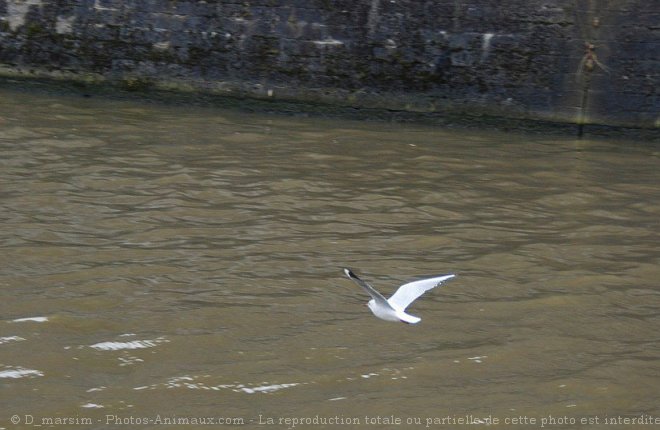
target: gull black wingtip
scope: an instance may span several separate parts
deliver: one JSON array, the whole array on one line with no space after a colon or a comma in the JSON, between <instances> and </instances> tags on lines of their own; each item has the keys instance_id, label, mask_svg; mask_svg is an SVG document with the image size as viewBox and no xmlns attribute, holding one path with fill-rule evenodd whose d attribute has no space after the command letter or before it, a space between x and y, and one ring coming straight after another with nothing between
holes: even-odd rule
<instances>
[{"instance_id":1,"label":"gull black wingtip","mask_svg":"<svg viewBox=\"0 0 660 430\"><path fill-rule=\"evenodd\" d=\"M350 278L357 278L357 277L350 269L346 268L343 269L343 270L346 275Z\"/></svg>"}]
</instances>

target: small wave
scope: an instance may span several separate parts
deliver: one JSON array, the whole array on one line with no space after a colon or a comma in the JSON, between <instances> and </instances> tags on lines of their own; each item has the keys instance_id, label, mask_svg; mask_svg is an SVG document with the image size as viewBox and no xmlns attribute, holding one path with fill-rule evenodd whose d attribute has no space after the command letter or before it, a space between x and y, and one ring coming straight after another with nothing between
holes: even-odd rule
<instances>
[{"instance_id":1,"label":"small wave","mask_svg":"<svg viewBox=\"0 0 660 430\"><path fill-rule=\"evenodd\" d=\"M158 344L170 342L164 338L158 338L153 340L138 340L126 342L109 341L97 343L89 346L92 348L98 350L106 351L129 350L151 348L157 346Z\"/></svg>"},{"instance_id":2,"label":"small wave","mask_svg":"<svg viewBox=\"0 0 660 430\"><path fill-rule=\"evenodd\" d=\"M37 370L21 368L20 367L13 368L7 369L0 371L0 378L9 378L16 379L26 377L30 377L43 376L43 372Z\"/></svg>"},{"instance_id":3,"label":"small wave","mask_svg":"<svg viewBox=\"0 0 660 430\"><path fill-rule=\"evenodd\" d=\"M282 389L293 387L299 385L299 383L289 383L287 384L279 384L265 385L253 387L238 387L237 385L237 390L233 391L241 391L249 394L260 393L269 393L281 390Z\"/></svg>"},{"instance_id":4,"label":"small wave","mask_svg":"<svg viewBox=\"0 0 660 430\"><path fill-rule=\"evenodd\" d=\"M5 343L22 341L25 340L25 339L19 336L7 336L5 337L0 337L0 345L1 345Z\"/></svg>"},{"instance_id":5,"label":"small wave","mask_svg":"<svg viewBox=\"0 0 660 430\"><path fill-rule=\"evenodd\" d=\"M48 317L42 316L38 316L36 317L30 317L20 318L12 320L12 322L46 322L49 320Z\"/></svg>"},{"instance_id":6,"label":"small wave","mask_svg":"<svg viewBox=\"0 0 660 430\"><path fill-rule=\"evenodd\" d=\"M143 386L134 387L133 389L137 391L149 389L150 390L156 389L160 387L169 388L185 388L197 390L211 390L215 391L224 390L230 390L237 393L255 394L256 393L272 393L280 390L306 384L304 383L293 383L271 384L267 382L263 382L259 385L255 384L247 384L237 383L229 384L209 385L203 382L199 381L199 377L195 376L181 376L170 378L167 382Z\"/></svg>"},{"instance_id":7,"label":"small wave","mask_svg":"<svg viewBox=\"0 0 660 430\"><path fill-rule=\"evenodd\" d=\"M94 387L87 390L85 391L88 392L93 392L102 391L106 389L108 387L104 386L100 386L98 387Z\"/></svg>"}]
</instances>

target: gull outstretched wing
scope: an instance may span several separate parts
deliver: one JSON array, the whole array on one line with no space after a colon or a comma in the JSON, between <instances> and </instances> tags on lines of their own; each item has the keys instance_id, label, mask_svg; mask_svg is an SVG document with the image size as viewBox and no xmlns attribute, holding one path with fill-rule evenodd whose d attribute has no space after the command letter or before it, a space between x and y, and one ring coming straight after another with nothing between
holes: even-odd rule
<instances>
[{"instance_id":1,"label":"gull outstretched wing","mask_svg":"<svg viewBox=\"0 0 660 430\"><path fill-rule=\"evenodd\" d=\"M378 303L388 307L391 307L387 299L384 298L381 294L368 284L362 280L349 269L344 268L344 273L352 280L361 287Z\"/></svg>"},{"instance_id":2,"label":"gull outstretched wing","mask_svg":"<svg viewBox=\"0 0 660 430\"><path fill-rule=\"evenodd\" d=\"M410 282L403 285L389 298L388 303L394 308L402 311L406 309L411 303L425 292L440 285L444 281L456 276L452 274L446 275Z\"/></svg>"}]
</instances>

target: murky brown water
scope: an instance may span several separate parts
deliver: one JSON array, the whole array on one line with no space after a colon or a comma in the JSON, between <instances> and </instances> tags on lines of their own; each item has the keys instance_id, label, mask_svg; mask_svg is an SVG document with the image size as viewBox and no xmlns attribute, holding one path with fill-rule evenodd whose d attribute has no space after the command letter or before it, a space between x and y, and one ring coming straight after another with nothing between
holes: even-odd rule
<instances>
[{"instance_id":1,"label":"murky brown water","mask_svg":"<svg viewBox=\"0 0 660 430\"><path fill-rule=\"evenodd\" d=\"M477 418L492 417L500 428L514 428L511 419L528 420L518 427L579 428L581 419L660 416L660 148L648 142L620 142L435 129L415 126L258 116L215 110L4 92L0 93L0 310L0 428L22 428L76 419L78 428L159 428L170 418L228 417L252 428L474 428ZM368 313L366 295L341 274L343 266L350 266L386 294L415 276L452 272L459 276L416 302L410 311L424 319L416 326L383 322ZM367 426L373 420L401 419L399 426ZM211 428L180 423L173 428Z\"/></svg>"}]
</instances>

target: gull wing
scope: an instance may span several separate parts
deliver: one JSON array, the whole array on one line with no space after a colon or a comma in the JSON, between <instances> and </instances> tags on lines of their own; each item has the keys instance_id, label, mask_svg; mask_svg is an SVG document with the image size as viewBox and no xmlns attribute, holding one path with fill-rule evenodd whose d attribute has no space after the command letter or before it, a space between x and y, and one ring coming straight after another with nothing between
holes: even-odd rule
<instances>
[{"instance_id":1,"label":"gull wing","mask_svg":"<svg viewBox=\"0 0 660 430\"><path fill-rule=\"evenodd\" d=\"M452 274L414 281L403 285L388 299L389 304L396 309L403 311L416 299L425 292L440 285L443 282L456 276Z\"/></svg>"},{"instance_id":2,"label":"gull wing","mask_svg":"<svg viewBox=\"0 0 660 430\"><path fill-rule=\"evenodd\" d=\"M376 302L388 307L392 307L391 306L387 299L372 287L368 284L362 280L349 269L344 268L344 273L352 280L357 284L363 288Z\"/></svg>"}]
</instances>

